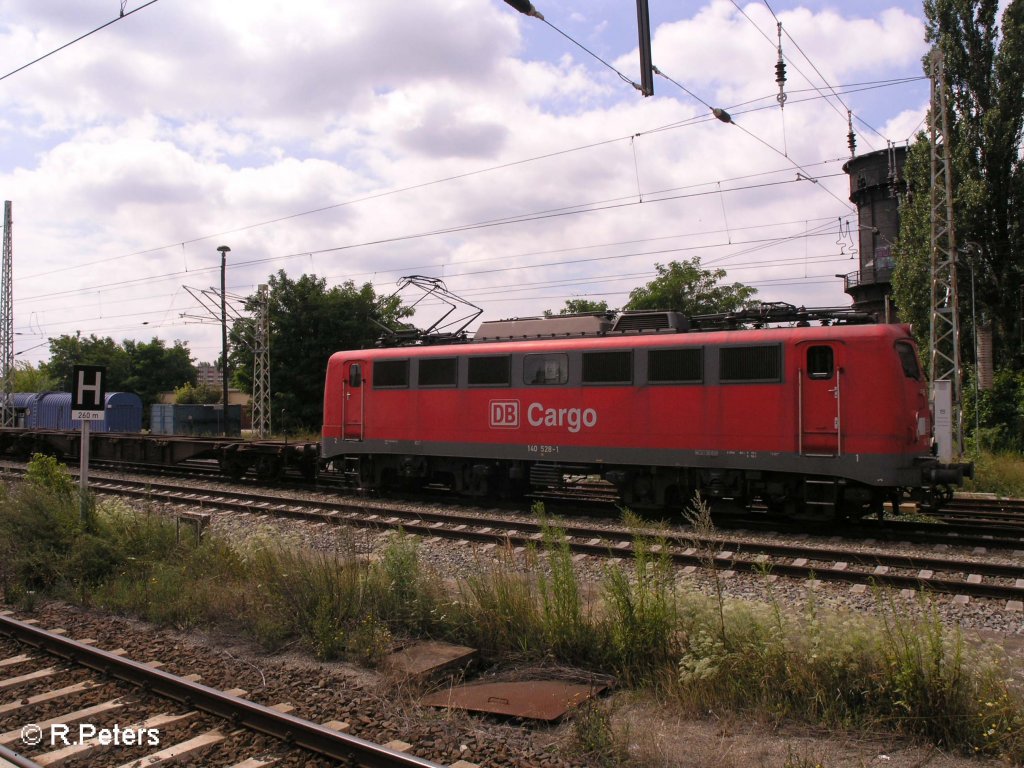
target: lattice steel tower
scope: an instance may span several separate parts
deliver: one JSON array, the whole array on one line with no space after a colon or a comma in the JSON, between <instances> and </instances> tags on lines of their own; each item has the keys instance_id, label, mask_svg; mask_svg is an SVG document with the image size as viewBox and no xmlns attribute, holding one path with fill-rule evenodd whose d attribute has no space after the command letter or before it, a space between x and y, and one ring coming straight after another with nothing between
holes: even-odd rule
<instances>
[{"instance_id":1,"label":"lattice steel tower","mask_svg":"<svg viewBox=\"0 0 1024 768\"><path fill-rule=\"evenodd\" d=\"M952 432L951 446L939 445L940 455L947 450L958 457L962 452L961 368L956 253L950 151L950 139L943 55L937 47L930 55L931 79L930 129L931 169L930 205L931 209L931 277L930 360L929 372L936 412L936 427L948 415ZM950 391L951 407L948 414L941 414L936 392L947 387Z\"/></svg>"},{"instance_id":2,"label":"lattice steel tower","mask_svg":"<svg viewBox=\"0 0 1024 768\"><path fill-rule=\"evenodd\" d=\"M12 398L14 369L13 294L13 278L12 201L5 201L4 208L2 271L0 278L0 380L0 427L14 427L14 411Z\"/></svg>"},{"instance_id":3,"label":"lattice steel tower","mask_svg":"<svg viewBox=\"0 0 1024 768\"><path fill-rule=\"evenodd\" d=\"M254 368L252 406L252 426L256 435L261 438L269 436L271 431L269 338L269 297L267 285L260 285L258 289L256 313L255 318L256 322L254 344Z\"/></svg>"}]
</instances>

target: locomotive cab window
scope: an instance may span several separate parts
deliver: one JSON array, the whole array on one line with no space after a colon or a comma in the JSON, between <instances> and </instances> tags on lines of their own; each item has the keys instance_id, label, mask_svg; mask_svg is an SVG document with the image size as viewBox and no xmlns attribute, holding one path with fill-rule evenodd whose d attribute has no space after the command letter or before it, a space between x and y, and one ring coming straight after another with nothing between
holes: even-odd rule
<instances>
[{"instance_id":1,"label":"locomotive cab window","mask_svg":"<svg viewBox=\"0 0 1024 768\"><path fill-rule=\"evenodd\" d=\"M828 346L810 346L807 351L807 372L809 377L813 379L831 379L835 373L834 362L834 352L832 347Z\"/></svg>"},{"instance_id":2,"label":"locomotive cab window","mask_svg":"<svg viewBox=\"0 0 1024 768\"><path fill-rule=\"evenodd\" d=\"M468 358L468 386L508 387L511 382L511 358L507 354L497 356L481 356Z\"/></svg>"},{"instance_id":3,"label":"locomotive cab window","mask_svg":"<svg viewBox=\"0 0 1024 768\"><path fill-rule=\"evenodd\" d=\"M907 342L896 342L895 348L900 360L903 372L905 377L917 380L921 380L921 371L917 355L912 345Z\"/></svg>"},{"instance_id":4,"label":"locomotive cab window","mask_svg":"<svg viewBox=\"0 0 1024 768\"><path fill-rule=\"evenodd\" d=\"M531 385L556 385L565 384L568 379L568 356L562 352L555 354L529 354L524 357L523 370L523 376L524 384Z\"/></svg>"},{"instance_id":5,"label":"locomotive cab window","mask_svg":"<svg viewBox=\"0 0 1024 768\"><path fill-rule=\"evenodd\" d=\"M350 365L349 374L349 386L355 388L361 387L362 383L361 366L357 363Z\"/></svg>"},{"instance_id":6,"label":"locomotive cab window","mask_svg":"<svg viewBox=\"0 0 1024 768\"><path fill-rule=\"evenodd\" d=\"M384 388L404 388L409 386L409 360L381 360L374 363L372 382L375 389Z\"/></svg>"},{"instance_id":7,"label":"locomotive cab window","mask_svg":"<svg viewBox=\"0 0 1024 768\"><path fill-rule=\"evenodd\" d=\"M633 374L632 351L611 351L609 352L584 352L582 358L583 363L582 372L582 383L587 384L628 384L632 383Z\"/></svg>"},{"instance_id":8,"label":"locomotive cab window","mask_svg":"<svg viewBox=\"0 0 1024 768\"><path fill-rule=\"evenodd\" d=\"M457 383L457 358L424 358L419 360L417 382L420 387L454 387Z\"/></svg>"}]
</instances>

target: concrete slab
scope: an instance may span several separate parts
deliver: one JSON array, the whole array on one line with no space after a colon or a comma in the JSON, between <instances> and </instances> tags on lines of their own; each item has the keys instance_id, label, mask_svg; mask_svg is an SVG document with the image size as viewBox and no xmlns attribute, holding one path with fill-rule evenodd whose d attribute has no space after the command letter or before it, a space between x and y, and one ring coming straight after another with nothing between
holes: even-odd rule
<instances>
[{"instance_id":1,"label":"concrete slab","mask_svg":"<svg viewBox=\"0 0 1024 768\"><path fill-rule=\"evenodd\" d=\"M413 644L391 654L386 658L384 666L390 674L406 679L425 680L448 669L466 667L480 655L477 649L435 641L425 641Z\"/></svg>"}]
</instances>

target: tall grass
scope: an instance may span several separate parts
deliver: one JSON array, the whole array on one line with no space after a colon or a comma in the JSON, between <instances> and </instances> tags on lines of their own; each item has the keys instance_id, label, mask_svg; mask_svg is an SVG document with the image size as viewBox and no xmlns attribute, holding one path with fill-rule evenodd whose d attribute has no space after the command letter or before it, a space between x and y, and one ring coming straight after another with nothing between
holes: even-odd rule
<instances>
[{"instance_id":1,"label":"tall grass","mask_svg":"<svg viewBox=\"0 0 1024 768\"><path fill-rule=\"evenodd\" d=\"M965 488L973 491L993 493L1004 496L1017 497L1024 497L1024 456L1018 453L1005 452L977 451L970 457L975 465L975 478L965 482Z\"/></svg>"},{"instance_id":2,"label":"tall grass","mask_svg":"<svg viewBox=\"0 0 1024 768\"><path fill-rule=\"evenodd\" d=\"M652 545L641 537L634 540L634 555L631 572L617 564L606 570L602 590L604 605L601 621L601 634L609 645L609 661L613 670L630 684L650 680L678 658L679 646L677 630L681 597L676 588L671 560L667 554L668 549L662 544L657 555L652 550Z\"/></svg>"},{"instance_id":3,"label":"tall grass","mask_svg":"<svg viewBox=\"0 0 1024 768\"><path fill-rule=\"evenodd\" d=\"M926 609L920 618L910 618L905 606L895 604L889 596L879 595L880 618L845 615L821 615L812 599L802 613L786 613L776 607L727 602L724 607L725 633L719 632L719 607L710 599L702 609L693 604L684 621L685 650L678 663L679 700L696 711L727 709L756 712L780 721L795 720L840 728L892 730L956 749L1024 756L1024 711L1020 700L1011 695L998 662L966 644L959 633L946 631L935 613Z\"/></svg>"}]
</instances>

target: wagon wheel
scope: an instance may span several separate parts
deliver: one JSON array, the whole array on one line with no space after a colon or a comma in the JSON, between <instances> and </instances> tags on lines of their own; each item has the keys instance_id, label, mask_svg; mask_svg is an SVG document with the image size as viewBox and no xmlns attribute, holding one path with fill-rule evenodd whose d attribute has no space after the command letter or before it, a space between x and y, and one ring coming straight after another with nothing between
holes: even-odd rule
<instances>
[{"instance_id":1,"label":"wagon wheel","mask_svg":"<svg viewBox=\"0 0 1024 768\"><path fill-rule=\"evenodd\" d=\"M283 473L284 467L284 463L280 456L273 455L260 455L255 462L255 470L257 478L262 482L272 482L278 480Z\"/></svg>"},{"instance_id":2,"label":"wagon wheel","mask_svg":"<svg viewBox=\"0 0 1024 768\"><path fill-rule=\"evenodd\" d=\"M248 468L247 462L235 454L222 454L219 460L219 465L220 471L232 480L239 480L246 472Z\"/></svg>"},{"instance_id":3,"label":"wagon wheel","mask_svg":"<svg viewBox=\"0 0 1024 768\"><path fill-rule=\"evenodd\" d=\"M312 459L306 458L300 465L299 470L304 481L308 482L312 482L316 481L318 473L318 463L316 459Z\"/></svg>"}]
</instances>

